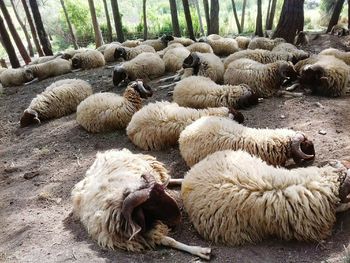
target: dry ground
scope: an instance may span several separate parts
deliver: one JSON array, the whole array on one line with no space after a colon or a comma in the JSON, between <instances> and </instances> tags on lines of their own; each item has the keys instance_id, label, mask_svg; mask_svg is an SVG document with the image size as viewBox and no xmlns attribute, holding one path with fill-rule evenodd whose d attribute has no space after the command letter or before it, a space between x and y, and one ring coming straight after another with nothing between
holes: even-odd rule
<instances>
[{"instance_id":1,"label":"dry ground","mask_svg":"<svg viewBox=\"0 0 350 263\"><path fill-rule=\"evenodd\" d=\"M174 250L161 248L141 254L129 253L121 251L106 251L99 248L88 236L82 225L71 217L70 193L73 186L83 178L84 174L93 161L97 151L102 151L113 148L127 148L136 153L141 152L128 139L124 131L94 135L88 133L78 126L75 120L75 114L44 123L40 126L20 129L18 122L22 112L28 105L34 96L55 80L75 77L87 80L93 85L95 92L111 89L111 70L101 68L62 76L25 87L6 88L0 96L0 262L198 262L198 258ZM287 127L306 132L315 144L317 154L315 165L331 159L350 157L350 132L349 97L334 99L308 96L301 98L274 98L265 100L255 108L243 111L246 118L246 125L254 127ZM258 244L239 247L228 247L212 244L201 239L196 233L184 213L183 222L173 234L176 239L189 244L213 247L213 262L342 262L350 241L350 212L339 215L332 237L319 244L311 243L281 241L272 238ZM188 169L181 158L177 146L164 151L147 153L155 156L166 165L173 177L182 177ZM321 36L321 40L316 39L317 43L308 47L309 50L316 51L329 46L339 46L339 39ZM168 90L156 91L151 101L164 99L169 100L166 94ZM319 130L326 131L325 135L320 135ZM121 94L123 90L112 89Z\"/></svg>"}]
</instances>

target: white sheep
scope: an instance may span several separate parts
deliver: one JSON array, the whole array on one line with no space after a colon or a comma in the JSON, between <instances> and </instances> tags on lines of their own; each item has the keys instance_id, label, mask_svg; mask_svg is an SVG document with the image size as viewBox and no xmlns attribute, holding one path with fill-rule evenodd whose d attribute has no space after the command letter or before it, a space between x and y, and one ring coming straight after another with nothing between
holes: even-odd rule
<instances>
[{"instance_id":1,"label":"white sheep","mask_svg":"<svg viewBox=\"0 0 350 263\"><path fill-rule=\"evenodd\" d=\"M348 65L350 65L350 52L347 52L343 51L333 48L329 48L320 52L319 55L331 55L341 60L347 64Z\"/></svg>"},{"instance_id":2,"label":"white sheep","mask_svg":"<svg viewBox=\"0 0 350 263\"><path fill-rule=\"evenodd\" d=\"M269 164L277 166L284 166L291 157L298 164L305 160L308 161L314 159L315 153L313 143L307 139L303 133L298 132L288 129L259 129L246 127L228 118L213 116L202 117L186 127L181 133L179 139L179 146L181 154L188 166L192 166L209 155L217 151L226 150L244 150L249 153L259 157Z\"/></svg>"},{"instance_id":3,"label":"white sheep","mask_svg":"<svg viewBox=\"0 0 350 263\"><path fill-rule=\"evenodd\" d=\"M219 56L227 56L239 50L238 44L236 40L231 38L225 38L215 34L210 34L212 35L207 36L206 41L212 48L215 54Z\"/></svg>"},{"instance_id":4,"label":"white sheep","mask_svg":"<svg viewBox=\"0 0 350 263\"><path fill-rule=\"evenodd\" d=\"M192 52L209 53L214 53L212 48L209 44L202 42L197 42L192 44L188 46L187 45L187 49L192 53Z\"/></svg>"},{"instance_id":5,"label":"white sheep","mask_svg":"<svg viewBox=\"0 0 350 263\"><path fill-rule=\"evenodd\" d=\"M38 64L30 65L26 68L26 71L31 72L32 72L35 78L37 78L33 81L40 80L42 80L51 77L62 75L68 73L72 72L72 61L60 58L58 58L42 63Z\"/></svg>"},{"instance_id":6,"label":"white sheep","mask_svg":"<svg viewBox=\"0 0 350 263\"><path fill-rule=\"evenodd\" d=\"M156 53L155 49L151 46L142 44L133 48L130 48L121 46L116 48L114 52L114 60L117 61L121 59L128 60L130 60L134 58L138 55L144 52Z\"/></svg>"},{"instance_id":7,"label":"white sheep","mask_svg":"<svg viewBox=\"0 0 350 263\"><path fill-rule=\"evenodd\" d=\"M151 46L157 51L159 51L167 47L169 41L175 40L174 39L174 37L165 35L157 39L146 40L141 43L145 45L149 45Z\"/></svg>"},{"instance_id":8,"label":"white sheep","mask_svg":"<svg viewBox=\"0 0 350 263\"><path fill-rule=\"evenodd\" d=\"M165 66L165 70L169 72L175 72L181 69L184 61L190 54L190 51L185 47L177 47L169 50L164 54L163 59Z\"/></svg>"},{"instance_id":9,"label":"white sheep","mask_svg":"<svg viewBox=\"0 0 350 263\"><path fill-rule=\"evenodd\" d=\"M72 65L74 69L88 69L100 67L105 65L105 61L104 56L100 51L94 50L86 50L85 52L81 52L74 55L72 59Z\"/></svg>"},{"instance_id":10,"label":"white sheep","mask_svg":"<svg viewBox=\"0 0 350 263\"><path fill-rule=\"evenodd\" d=\"M282 38L270 39L269 38L261 37L256 37L252 39L251 40L248 46L248 49L261 49L270 50L270 51L276 46L281 43L283 43L286 41Z\"/></svg>"},{"instance_id":11,"label":"white sheep","mask_svg":"<svg viewBox=\"0 0 350 263\"><path fill-rule=\"evenodd\" d=\"M224 107L203 109L199 110L191 108L181 107L177 104L164 101L148 104L139 111L134 114L126 130L129 138L135 145L144 150L160 150L176 144L182 130L188 125L200 117L210 115L229 116L238 120L239 121L243 121L243 115L232 108L231 109Z\"/></svg>"},{"instance_id":12,"label":"white sheep","mask_svg":"<svg viewBox=\"0 0 350 263\"><path fill-rule=\"evenodd\" d=\"M88 82L78 79L65 79L53 83L49 86L41 93L36 96L31 102L28 108L24 112L20 120L21 127L27 126L33 124L38 124L45 120L61 117L75 112L79 103L92 94L92 87Z\"/></svg>"},{"instance_id":13,"label":"white sheep","mask_svg":"<svg viewBox=\"0 0 350 263\"><path fill-rule=\"evenodd\" d=\"M122 44L116 43L109 43L105 48L103 52L103 54L105 62L112 62L116 61L115 54L116 49L123 46L120 45Z\"/></svg>"},{"instance_id":14,"label":"white sheep","mask_svg":"<svg viewBox=\"0 0 350 263\"><path fill-rule=\"evenodd\" d=\"M182 184L181 193L185 209L189 216L191 222L202 237L215 243L235 246L250 243L255 243L272 236L286 240L296 239L302 241L311 241L320 242L332 234L332 228L336 220L336 212L344 211L350 208L349 200L346 196L350 193L350 171L343 165L339 168L334 168L330 166L301 168L289 170L270 166L257 157L253 157L248 152L227 150L217 152L207 157L193 167L186 175Z\"/></svg>"},{"instance_id":15,"label":"white sheep","mask_svg":"<svg viewBox=\"0 0 350 263\"><path fill-rule=\"evenodd\" d=\"M179 43L186 47L191 45L195 43L195 41L191 39L187 38L177 37L173 37L173 40L169 41L168 44L168 45L176 43Z\"/></svg>"},{"instance_id":16,"label":"white sheep","mask_svg":"<svg viewBox=\"0 0 350 263\"><path fill-rule=\"evenodd\" d=\"M251 40L251 38L243 36L238 36L234 39L237 41L238 45L239 48L242 49L247 49L249 44Z\"/></svg>"},{"instance_id":17,"label":"white sheep","mask_svg":"<svg viewBox=\"0 0 350 263\"><path fill-rule=\"evenodd\" d=\"M173 101L177 103L180 106L195 108L220 107L232 107L236 109L249 107L258 103L258 98L251 90L248 86L244 84L235 86L231 85L221 85L217 84L207 77L197 76L191 76L178 82L174 89L173 96Z\"/></svg>"},{"instance_id":18,"label":"white sheep","mask_svg":"<svg viewBox=\"0 0 350 263\"><path fill-rule=\"evenodd\" d=\"M24 68L9 68L5 70L0 74L0 80L1 84L5 87L12 86L19 86L31 81L35 78L32 71L29 71Z\"/></svg>"},{"instance_id":19,"label":"white sheep","mask_svg":"<svg viewBox=\"0 0 350 263\"><path fill-rule=\"evenodd\" d=\"M131 48L136 47L142 44L142 40L128 40L124 41L121 45L125 47Z\"/></svg>"},{"instance_id":20,"label":"white sheep","mask_svg":"<svg viewBox=\"0 0 350 263\"><path fill-rule=\"evenodd\" d=\"M185 47L180 43L173 43L171 44L170 44L165 48L159 51L157 51L157 54L161 57L163 57L166 52L171 49L179 47Z\"/></svg>"},{"instance_id":21,"label":"white sheep","mask_svg":"<svg viewBox=\"0 0 350 263\"><path fill-rule=\"evenodd\" d=\"M142 79L147 82L147 81L158 77L164 74L165 70L165 66L163 61L157 53L144 52L140 54L133 59L125 62L120 65L115 66L113 70L113 82L114 86L118 86L122 81Z\"/></svg>"},{"instance_id":22,"label":"white sheep","mask_svg":"<svg viewBox=\"0 0 350 263\"><path fill-rule=\"evenodd\" d=\"M81 53L92 49L84 48L80 48L76 50L72 49L74 50L68 50L64 51L61 57L62 58L67 60L72 59L75 54Z\"/></svg>"},{"instance_id":23,"label":"white sheep","mask_svg":"<svg viewBox=\"0 0 350 263\"><path fill-rule=\"evenodd\" d=\"M59 52L60 53L58 53L54 55L38 57L37 59L33 59L29 64L30 65L39 64L47 62L62 56L63 54Z\"/></svg>"},{"instance_id":24,"label":"white sheep","mask_svg":"<svg viewBox=\"0 0 350 263\"><path fill-rule=\"evenodd\" d=\"M181 219L181 214L177 203L169 194L166 187L169 176L163 164L150 155L132 154L128 149L121 150L110 150L103 153L97 153L95 161L86 173L85 178L76 184L72 191L73 213L79 219L86 228L89 234L101 247L112 249L118 248L129 251L138 252L149 249L153 249L158 245L168 246L209 260L211 249L193 246L189 246L179 242L168 236L170 229L179 224Z\"/></svg>"},{"instance_id":25,"label":"white sheep","mask_svg":"<svg viewBox=\"0 0 350 263\"><path fill-rule=\"evenodd\" d=\"M113 44L122 45L120 42L116 41L102 45L95 50L102 52L101 53L103 54L105 50L109 45Z\"/></svg>"},{"instance_id":26,"label":"white sheep","mask_svg":"<svg viewBox=\"0 0 350 263\"><path fill-rule=\"evenodd\" d=\"M301 60L305 59L309 57L309 53L299 49L295 46L293 44L287 43L281 43L277 45L272 49L272 52L282 52L282 53L286 52L293 55L293 62L294 64Z\"/></svg>"},{"instance_id":27,"label":"white sheep","mask_svg":"<svg viewBox=\"0 0 350 263\"><path fill-rule=\"evenodd\" d=\"M152 96L152 91L150 87L145 84L140 80L136 81L130 82L123 95L123 97L111 92L99 93L94 94L88 97L79 104L77 108L77 115L76 120L84 129L92 133L97 133L101 132L114 131L118 129L123 129L127 126L131 119L132 115L142 107L142 99Z\"/></svg>"}]
</instances>

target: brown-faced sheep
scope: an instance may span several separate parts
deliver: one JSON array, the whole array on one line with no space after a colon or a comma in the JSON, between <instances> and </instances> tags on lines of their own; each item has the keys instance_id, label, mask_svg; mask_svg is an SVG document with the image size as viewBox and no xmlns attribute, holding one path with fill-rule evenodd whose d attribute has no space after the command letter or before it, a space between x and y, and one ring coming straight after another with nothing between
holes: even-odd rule
<instances>
[{"instance_id":1,"label":"brown-faced sheep","mask_svg":"<svg viewBox=\"0 0 350 263\"><path fill-rule=\"evenodd\" d=\"M197 42L192 44L188 46L187 45L187 49L192 53L192 52L209 53L213 53L213 49L212 48L209 44L202 42Z\"/></svg>"},{"instance_id":2,"label":"brown-faced sheep","mask_svg":"<svg viewBox=\"0 0 350 263\"><path fill-rule=\"evenodd\" d=\"M169 72L175 72L181 69L184 61L190 54L190 51L185 47L176 47L178 48L173 48L169 50L164 54L163 59L165 66L165 70Z\"/></svg>"},{"instance_id":3,"label":"brown-faced sheep","mask_svg":"<svg viewBox=\"0 0 350 263\"><path fill-rule=\"evenodd\" d=\"M257 157L253 157L248 152L227 150L214 153L192 167L186 175L182 184L181 193L185 209L189 216L191 222L202 237L213 242L233 246L259 242L272 236L286 240L296 239L302 241L311 241L320 242L332 234L332 228L336 220L336 212L344 211L350 208L349 200L347 196L350 191L350 172L343 164L341 168L335 168L330 166L301 168L289 170L270 166Z\"/></svg>"},{"instance_id":4,"label":"brown-faced sheep","mask_svg":"<svg viewBox=\"0 0 350 263\"><path fill-rule=\"evenodd\" d=\"M152 92L151 88L139 80L130 82L128 86L124 92L123 96L108 92L102 93L97 93L90 96L80 103L77 108L77 115L76 120L83 128L89 132L94 133L113 131L119 129L123 129L127 126L131 119L132 115L142 107L142 100L152 96Z\"/></svg>"},{"instance_id":5,"label":"brown-faced sheep","mask_svg":"<svg viewBox=\"0 0 350 263\"><path fill-rule=\"evenodd\" d=\"M252 39L251 40L248 46L248 49L261 49L270 50L270 51L276 46L281 43L283 43L286 41L282 38L270 39L269 38L261 37L256 37Z\"/></svg>"},{"instance_id":6,"label":"brown-faced sheep","mask_svg":"<svg viewBox=\"0 0 350 263\"><path fill-rule=\"evenodd\" d=\"M24 84L24 83L32 81L34 78L33 72L31 71L26 70L26 68L11 68L4 70L0 75L0 80L1 84L5 87L12 86L19 86Z\"/></svg>"},{"instance_id":7,"label":"brown-faced sheep","mask_svg":"<svg viewBox=\"0 0 350 263\"><path fill-rule=\"evenodd\" d=\"M72 61L72 65L74 69L89 69L94 68L101 67L105 65L105 61L104 56L100 51L94 50L87 50L84 52L78 53L73 56Z\"/></svg>"},{"instance_id":8,"label":"brown-faced sheep","mask_svg":"<svg viewBox=\"0 0 350 263\"><path fill-rule=\"evenodd\" d=\"M210 259L211 249L185 245L169 237L169 229L179 224L181 219L181 214L177 203L169 194L166 187L169 176L163 164L150 155L132 154L128 149L118 150L110 150L103 153L97 153L94 163L88 170L84 179L77 183L72 191L73 213L79 219L86 228L89 234L101 247L113 249L117 248L129 251L138 252L149 249L153 249L158 245L167 246L187 252L205 259Z\"/></svg>"},{"instance_id":9,"label":"brown-faced sheep","mask_svg":"<svg viewBox=\"0 0 350 263\"><path fill-rule=\"evenodd\" d=\"M114 59L115 61L119 61L121 59L128 61L134 58L138 55L144 52L156 53L155 49L151 46L147 45L140 45L133 48L123 47L117 47L114 52Z\"/></svg>"}]
</instances>

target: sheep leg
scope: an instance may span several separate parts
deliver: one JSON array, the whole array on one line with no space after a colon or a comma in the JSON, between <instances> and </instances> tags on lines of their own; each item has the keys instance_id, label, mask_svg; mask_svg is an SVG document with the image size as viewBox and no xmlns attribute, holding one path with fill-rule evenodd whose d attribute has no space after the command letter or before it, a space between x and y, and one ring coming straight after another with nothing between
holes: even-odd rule
<instances>
[{"instance_id":1,"label":"sheep leg","mask_svg":"<svg viewBox=\"0 0 350 263\"><path fill-rule=\"evenodd\" d=\"M25 83L24 86L26 86L37 82L40 80L38 78L34 78L33 80Z\"/></svg>"},{"instance_id":2,"label":"sheep leg","mask_svg":"<svg viewBox=\"0 0 350 263\"><path fill-rule=\"evenodd\" d=\"M174 80L178 77L180 77L180 74L175 74L175 75L160 79L157 83L163 83L165 82Z\"/></svg>"},{"instance_id":3,"label":"sheep leg","mask_svg":"<svg viewBox=\"0 0 350 263\"><path fill-rule=\"evenodd\" d=\"M169 182L169 184L167 185L172 186L181 186L183 181L183 179L170 179Z\"/></svg>"},{"instance_id":4,"label":"sheep leg","mask_svg":"<svg viewBox=\"0 0 350 263\"><path fill-rule=\"evenodd\" d=\"M207 260L210 260L210 256L211 250L210 248L205 248L197 246L190 246L177 241L171 237L165 236L160 240L161 245L171 247L175 249L176 249L187 252L191 254Z\"/></svg>"},{"instance_id":5,"label":"sheep leg","mask_svg":"<svg viewBox=\"0 0 350 263\"><path fill-rule=\"evenodd\" d=\"M294 84L286 88L286 91L292 91L299 87L299 83L294 83Z\"/></svg>"},{"instance_id":6,"label":"sheep leg","mask_svg":"<svg viewBox=\"0 0 350 263\"><path fill-rule=\"evenodd\" d=\"M336 213L343 212L344 212L350 209L350 203L341 203L336 209Z\"/></svg>"},{"instance_id":7,"label":"sheep leg","mask_svg":"<svg viewBox=\"0 0 350 263\"><path fill-rule=\"evenodd\" d=\"M78 69L71 70L72 73L78 72L83 70L80 68Z\"/></svg>"},{"instance_id":8,"label":"sheep leg","mask_svg":"<svg viewBox=\"0 0 350 263\"><path fill-rule=\"evenodd\" d=\"M175 82L165 85L163 85L158 87L158 90L161 90L169 88L174 86L179 82Z\"/></svg>"},{"instance_id":9,"label":"sheep leg","mask_svg":"<svg viewBox=\"0 0 350 263\"><path fill-rule=\"evenodd\" d=\"M304 94L305 93L297 92L283 91L279 91L278 94L279 96L283 96L298 97L302 97Z\"/></svg>"}]
</instances>

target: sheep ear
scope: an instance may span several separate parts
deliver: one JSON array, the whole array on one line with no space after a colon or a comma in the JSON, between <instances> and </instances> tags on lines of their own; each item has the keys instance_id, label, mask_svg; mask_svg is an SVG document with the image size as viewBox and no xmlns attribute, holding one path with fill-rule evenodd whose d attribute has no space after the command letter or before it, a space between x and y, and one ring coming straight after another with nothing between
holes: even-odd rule
<instances>
[{"instance_id":1,"label":"sheep ear","mask_svg":"<svg viewBox=\"0 0 350 263\"><path fill-rule=\"evenodd\" d=\"M40 124L41 122L38 117L38 113L34 110L30 109L26 109L23 114L20 120L20 125L21 127L25 127L34 124Z\"/></svg>"}]
</instances>

